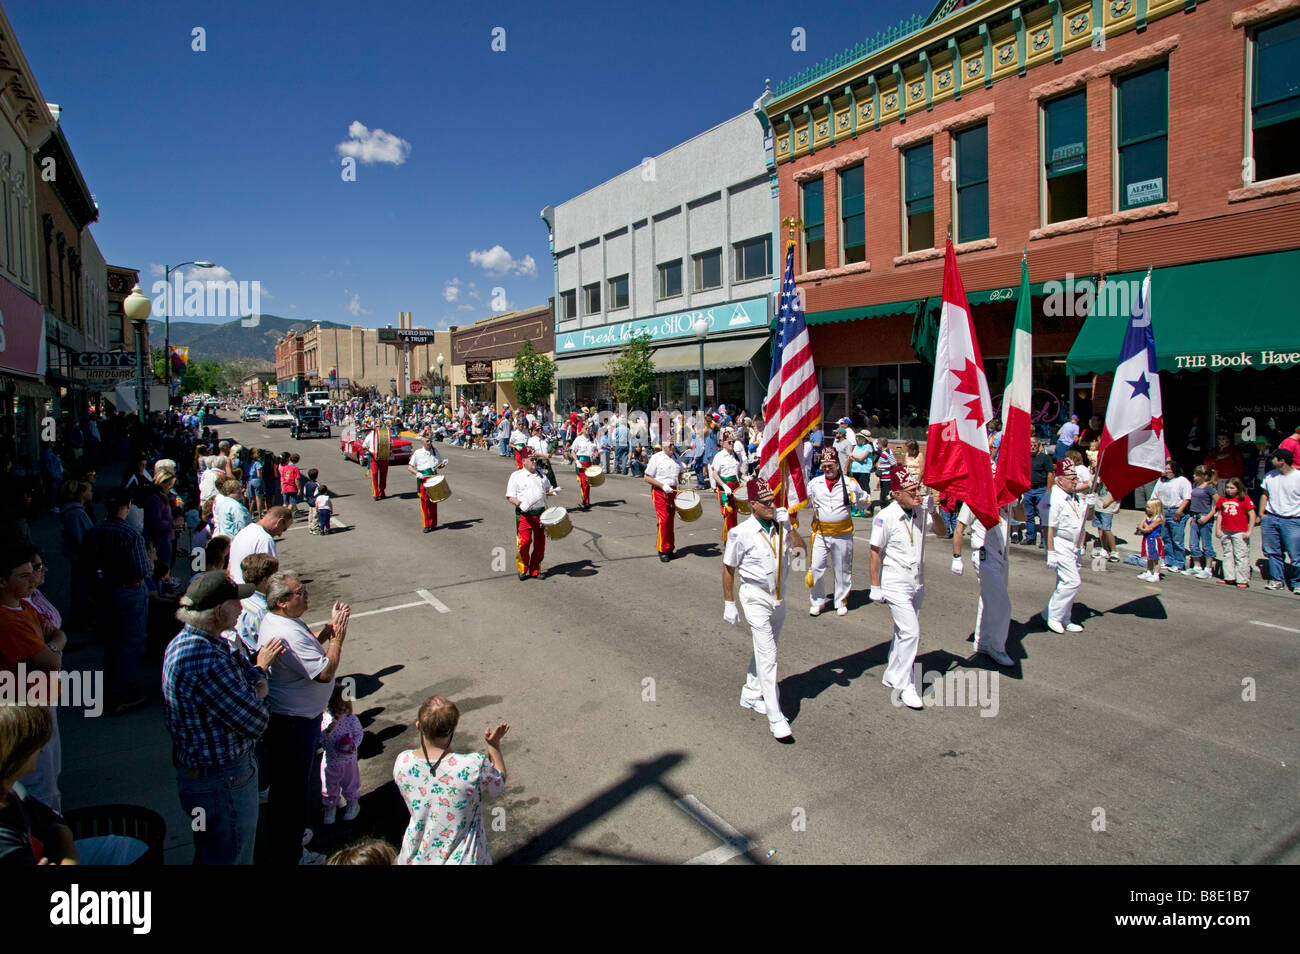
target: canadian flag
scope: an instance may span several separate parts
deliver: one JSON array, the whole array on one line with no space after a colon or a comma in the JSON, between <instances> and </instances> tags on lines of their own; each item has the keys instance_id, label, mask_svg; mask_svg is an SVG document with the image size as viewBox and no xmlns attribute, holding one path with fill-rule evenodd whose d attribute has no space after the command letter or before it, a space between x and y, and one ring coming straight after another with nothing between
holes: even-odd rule
<instances>
[{"instance_id":1,"label":"canadian flag","mask_svg":"<svg viewBox=\"0 0 1300 954\"><path fill-rule=\"evenodd\" d=\"M957 267L953 243L949 237L946 248L942 306L936 354L923 484L954 496L966 503L986 528L998 524L998 510L986 427L992 416L992 402L966 296Z\"/></svg>"},{"instance_id":2,"label":"canadian flag","mask_svg":"<svg viewBox=\"0 0 1300 954\"><path fill-rule=\"evenodd\" d=\"M1161 393L1153 331L1151 323L1150 290L1151 278L1149 273L1144 279L1123 342L1107 408L1105 423L1099 445L1098 475L1112 497L1118 500L1143 484L1162 476L1167 453L1163 435L1163 417Z\"/></svg>"}]
</instances>

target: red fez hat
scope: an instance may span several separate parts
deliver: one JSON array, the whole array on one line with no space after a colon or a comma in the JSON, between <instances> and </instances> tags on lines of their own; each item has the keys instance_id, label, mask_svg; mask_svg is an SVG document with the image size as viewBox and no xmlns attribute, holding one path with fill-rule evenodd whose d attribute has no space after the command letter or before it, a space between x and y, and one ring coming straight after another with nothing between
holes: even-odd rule
<instances>
[{"instance_id":1,"label":"red fez hat","mask_svg":"<svg viewBox=\"0 0 1300 954\"><path fill-rule=\"evenodd\" d=\"M1056 462L1055 469L1055 474L1057 477L1068 476L1076 476L1075 463L1068 458L1062 458Z\"/></svg>"},{"instance_id":2,"label":"red fez hat","mask_svg":"<svg viewBox=\"0 0 1300 954\"><path fill-rule=\"evenodd\" d=\"M837 451L833 448L823 448L821 456L821 462L824 467L828 463L833 463L838 465L839 461L839 456Z\"/></svg>"},{"instance_id":3,"label":"red fez hat","mask_svg":"<svg viewBox=\"0 0 1300 954\"><path fill-rule=\"evenodd\" d=\"M895 465L891 470L890 475L891 491L896 493L901 491L916 493L921 489L921 481L904 466Z\"/></svg>"},{"instance_id":4,"label":"red fez hat","mask_svg":"<svg viewBox=\"0 0 1300 954\"><path fill-rule=\"evenodd\" d=\"M774 499L774 494L766 480L760 477L756 477L749 480L746 485L748 500L755 501L766 502Z\"/></svg>"}]
</instances>

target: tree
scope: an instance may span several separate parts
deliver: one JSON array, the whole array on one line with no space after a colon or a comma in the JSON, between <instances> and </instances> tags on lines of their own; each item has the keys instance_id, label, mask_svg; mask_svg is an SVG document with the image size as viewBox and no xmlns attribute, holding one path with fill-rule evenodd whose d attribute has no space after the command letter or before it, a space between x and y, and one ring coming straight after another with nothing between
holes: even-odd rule
<instances>
[{"instance_id":1,"label":"tree","mask_svg":"<svg viewBox=\"0 0 1300 954\"><path fill-rule=\"evenodd\" d=\"M545 404L554 390L555 384L556 365L552 359L535 351L531 341L525 338L514 360L514 374L513 383L517 399L521 407L529 408L541 404Z\"/></svg>"},{"instance_id":2,"label":"tree","mask_svg":"<svg viewBox=\"0 0 1300 954\"><path fill-rule=\"evenodd\" d=\"M617 402L626 404L629 410L647 410L653 389L655 369L652 357L653 349L648 335L635 335L628 345L612 357L607 367L610 390Z\"/></svg>"}]
</instances>

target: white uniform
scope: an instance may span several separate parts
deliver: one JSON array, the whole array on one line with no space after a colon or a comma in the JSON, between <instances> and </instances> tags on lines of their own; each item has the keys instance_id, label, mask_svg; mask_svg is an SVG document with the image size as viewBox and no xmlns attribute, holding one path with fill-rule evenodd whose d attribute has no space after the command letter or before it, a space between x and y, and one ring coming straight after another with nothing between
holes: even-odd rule
<instances>
[{"instance_id":1,"label":"white uniform","mask_svg":"<svg viewBox=\"0 0 1300 954\"><path fill-rule=\"evenodd\" d=\"M724 552L724 564L735 569L737 586L735 596L751 632L753 649L741 701L756 702L761 698L770 724L786 721L779 707L777 683L777 641L785 619L785 603L775 598L778 568L777 554L783 538L774 522L768 532L755 517L751 517L729 532ZM789 578L789 537L785 537L784 547L781 553L781 580L784 587Z\"/></svg>"},{"instance_id":2,"label":"white uniform","mask_svg":"<svg viewBox=\"0 0 1300 954\"><path fill-rule=\"evenodd\" d=\"M675 492L683 466L665 452L659 451L652 455L647 464L644 476L663 482L666 492Z\"/></svg>"},{"instance_id":3,"label":"white uniform","mask_svg":"<svg viewBox=\"0 0 1300 954\"><path fill-rule=\"evenodd\" d=\"M505 497L519 500L519 509L525 512L544 505L546 495L552 488L548 479L539 473L531 473L522 468L513 472L508 481Z\"/></svg>"},{"instance_id":4,"label":"white uniform","mask_svg":"<svg viewBox=\"0 0 1300 954\"><path fill-rule=\"evenodd\" d=\"M881 590L893 616L894 630L888 662L882 681L887 687L900 690L914 685L913 667L919 646L919 613L924 593L924 543L933 507L933 498L928 496L921 499L910 517L896 501L891 502L873 521L871 546L882 550Z\"/></svg>"},{"instance_id":5,"label":"white uniform","mask_svg":"<svg viewBox=\"0 0 1300 954\"><path fill-rule=\"evenodd\" d=\"M418 473L425 471L436 471L442 461L436 450L427 450L421 447L414 451L410 459L410 463Z\"/></svg>"},{"instance_id":6,"label":"white uniform","mask_svg":"<svg viewBox=\"0 0 1300 954\"><path fill-rule=\"evenodd\" d=\"M575 458L580 456L589 458L594 462L598 455L598 448L595 442L590 439L584 434L579 434L574 440L571 446L571 452Z\"/></svg>"},{"instance_id":7,"label":"white uniform","mask_svg":"<svg viewBox=\"0 0 1300 954\"><path fill-rule=\"evenodd\" d=\"M739 481L741 471L740 464L736 456L729 450L724 448L717 453L713 459L710 466L717 474L720 479L734 478Z\"/></svg>"},{"instance_id":8,"label":"white uniform","mask_svg":"<svg viewBox=\"0 0 1300 954\"><path fill-rule=\"evenodd\" d=\"M957 521L971 528L972 562L979 580L980 592L975 631L975 650L1004 652L1011 621L1011 606L1008 588L1007 538L1010 515L1010 504L1000 509L998 526L987 530L966 504L962 504Z\"/></svg>"},{"instance_id":9,"label":"white uniform","mask_svg":"<svg viewBox=\"0 0 1300 954\"><path fill-rule=\"evenodd\" d=\"M834 573L834 604L837 609L845 605L852 586L851 576L853 552L852 507L865 498L865 494L855 479L841 477L830 487L825 477L817 477L807 484L809 500L816 522L813 529L811 561L812 588L810 597L812 606L819 607L825 603L824 581L828 560ZM819 532L818 524L847 522L850 529L844 533L830 534ZM850 505L845 507L845 486Z\"/></svg>"},{"instance_id":10,"label":"white uniform","mask_svg":"<svg viewBox=\"0 0 1300 954\"><path fill-rule=\"evenodd\" d=\"M543 437L534 436L529 438L527 442L527 446L539 455L549 456L549 442Z\"/></svg>"},{"instance_id":11,"label":"white uniform","mask_svg":"<svg viewBox=\"0 0 1300 954\"><path fill-rule=\"evenodd\" d=\"M1083 538L1085 503L1077 494L1069 494L1054 484L1050 494L1048 526L1054 529L1053 551L1057 561L1057 583L1046 610L1046 619L1066 625L1070 623L1073 603L1080 586L1081 545Z\"/></svg>"},{"instance_id":12,"label":"white uniform","mask_svg":"<svg viewBox=\"0 0 1300 954\"><path fill-rule=\"evenodd\" d=\"M509 445L514 448L525 446L528 440L528 434L523 430L516 427L511 431L509 439Z\"/></svg>"}]
</instances>

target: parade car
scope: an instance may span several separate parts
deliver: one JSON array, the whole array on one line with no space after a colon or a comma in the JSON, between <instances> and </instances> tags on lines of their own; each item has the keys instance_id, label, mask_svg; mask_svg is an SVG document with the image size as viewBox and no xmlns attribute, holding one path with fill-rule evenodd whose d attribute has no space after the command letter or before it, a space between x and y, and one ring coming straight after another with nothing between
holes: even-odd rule
<instances>
[{"instance_id":1,"label":"parade car","mask_svg":"<svg viewBox=\"0 0 1300 954\"><path fill-rule=\"evenodd\" d=\"M364 441L367 431L360 435L350 431L341 437L341 450L345 459L354 460L364 466L369 466L370 460L368 452L364 448ZM390 465L404 465L409 462L413 449L411 442L404 438L398 436L394 433L391 443L391 451L389 461Z\"/></svg>"},{"instance_id":2,"label":"parade car","mask_svg":"<svg viewBox=\"0 0 1300 954\"><path fill-rule=\"evenodd\" d=\"M246 406L241 415L241 420L246 421L258 421L262 416L264 410L261 406L253 405Z\"/></svg>"},{"instance_id":3,"label":"parade car","mask_svg":"<svg viewBox=\"0 0 1300 954\"><path fill-rule=\"evenodd\" d=\"M263 427L292 427L294 423L294 418L285 407L269 407L263 414L261 418L261 423Z\"/></svg>"},{"instance_id":4,"label":"parade car","mask_svg":"<svg viewBox=\"0 0 1300 954\"><path fill-rule=\"evenodd\" d=\"M311 406L302 406L294 409L295 418L291 428L291 438L296 439L315 436L332 437L332 432L329 423L325 420L322 408Z\"/></svg>"}]
</instances>

